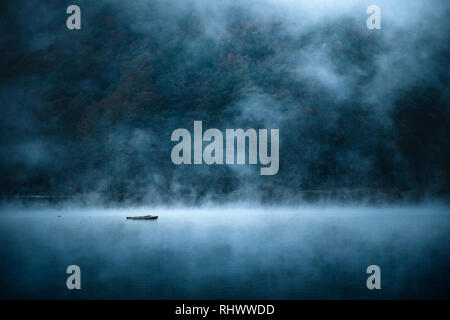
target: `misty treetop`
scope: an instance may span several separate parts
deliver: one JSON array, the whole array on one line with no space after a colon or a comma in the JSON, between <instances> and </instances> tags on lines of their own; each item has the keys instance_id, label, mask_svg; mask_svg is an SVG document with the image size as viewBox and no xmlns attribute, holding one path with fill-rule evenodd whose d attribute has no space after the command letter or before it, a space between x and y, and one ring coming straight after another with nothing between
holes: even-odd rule
<instances>
[{"instance_id":1,"label":"misty treetop","mask_svg":"<svg viewBox=\"0 0 450 320\"><path fill-rule=\"evenodd\" d=\"M55 0L19 1L0 4L1 51L0 68L0 153L1 194L95 195L98 201L161 204L240 201L286 202L342 196L346 199L384 196L390 199L405 197L423 198L428 196L449 198L450 188L449 32L449 1L381 1L382 30L367 30L367 3L347 0L335 4L306 1L272 1L140 0L128 2L114 0L76 1L82 12L82 28L76 31L66 29L67 3ZM176 166L171 160L171 133L178 128L191 128L194 120L202 120L206 127L224 131L228 128L279 128L279 172L275 175L260 177L257 166L227 165Z\"/></svg>"}]
</instances>

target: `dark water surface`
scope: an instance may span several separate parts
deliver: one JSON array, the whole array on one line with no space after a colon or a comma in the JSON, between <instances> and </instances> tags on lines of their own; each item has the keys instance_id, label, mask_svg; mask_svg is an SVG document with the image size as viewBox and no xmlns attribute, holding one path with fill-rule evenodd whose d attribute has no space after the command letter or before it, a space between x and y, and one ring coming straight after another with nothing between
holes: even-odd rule
<instances>
[{"instance_id":1,"label":"dark water surface","mask_svg":"<svg viewBox=\"0 0 450 320\"><path fill-rule=\"evenodd\" d=\"M45 299L49 298L64 299L215 299L257 299L374 298L379 299L402 298L441 298L450 296L450 211L445 206L374 208L368 207L314 207L263 209L102 209L0 209L0 297L4 299L21 298ZM73 264L81 267L82 290L71 290L66 289L66 267ZM369 291L366 287L366 267L373 264L381 266L381 290ZM124 219L129 215L150 214L159 215L158 221L133 221Z\"/></svg>"}]
</instances>

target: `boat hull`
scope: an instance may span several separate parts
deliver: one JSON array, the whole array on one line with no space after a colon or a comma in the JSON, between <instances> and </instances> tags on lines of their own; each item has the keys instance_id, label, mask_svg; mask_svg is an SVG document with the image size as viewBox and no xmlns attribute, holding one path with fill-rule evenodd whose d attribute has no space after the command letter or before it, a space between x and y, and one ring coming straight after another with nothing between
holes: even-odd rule
<instances>
[{"instance_id":1,"label":"boat hull","mask_svg":"<svg viewBox=\"0 0 450 320\"><path fill-rule=\"evenodd\" d=\"M159 217L157 216L143 216L141 217L126 217L126 219L133 220L155 220Z\"/></svg>"}]
</instances>

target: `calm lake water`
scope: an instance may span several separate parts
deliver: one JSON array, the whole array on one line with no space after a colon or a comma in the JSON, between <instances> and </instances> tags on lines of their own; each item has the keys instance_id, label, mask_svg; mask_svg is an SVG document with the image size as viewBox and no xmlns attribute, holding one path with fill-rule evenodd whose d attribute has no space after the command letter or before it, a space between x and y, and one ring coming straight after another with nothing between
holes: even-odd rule
<instances>
[{"instance_id":1,"label":"calm lake water","mask_svg":"<svg viewBox=\"0 0 450 320\"><path fill-rule=\"evenodd\" d=\"M342 299L441 298L450 296L450 209L442 206L398 207L327 207L274 208L268 209L94 209L78 208L56 209L10 209L0 209L0 298L5 299L211 299L217 298L224 299ZM366 267L373 264L381 266L381 290L367 290L366 285ZM66 267L73 264L80 266L82 290L70 290L66 289ZM160 216L157 221L133 221L124 219L130 215L151 214Z\"/></svg>"}]
</instances>

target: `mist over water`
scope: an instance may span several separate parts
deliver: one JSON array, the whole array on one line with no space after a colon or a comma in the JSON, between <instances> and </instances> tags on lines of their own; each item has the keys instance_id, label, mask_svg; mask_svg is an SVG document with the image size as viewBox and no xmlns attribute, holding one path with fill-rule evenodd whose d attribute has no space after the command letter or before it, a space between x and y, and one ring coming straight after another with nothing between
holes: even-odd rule
<instances>
[{"instance_id":1,"label":"mist over water","mask_svg":"<svg viewBox=\"0 0 450 320\"><path fill-rule=\"evenodd\" d=\"M447 207L433 205L414 207L320 206L307 206L295 208L260 208L152 209L152 214L159 215L158 221L129 221L125 216L149 213L147 209L105 209L87 208L2 210L0 217L0 242L1 298L106 299L275 299L320 298L331 299L448 298L450 281L447 273L450 265L449 240L450 215ZM382 290L369 291L366 287L366 268L373 264L380 265L382 274ZM67 290L65 269L72 264L80 265L82 275L82 290Z\"/></svg>"},{"instance_id":2,"label":"mist over water","mask_svg":"<svg viewBox=\"0 0 450 320\"><path fill-rule=\"evenodd\" d=\"M312 1L308 0L133 0L76 0L82 11L81 30L66 30L66 2L58 0L18 0L0 2L0 213L0 299L70 299L203 299L392 298L448 298L450 285L449 225L450 175L450 85L448 69L450 58L450 6L447 0ZM274 176L260 176L260 165L175 165L171 160L171 132L181 127L193 132L194 121L202 121L203 129L279 129L279 171ZM382 267L382 291L366 289L366 267L373 264ZM66 290L67 265L78 264L82 271L82 290ZM381 6L381 30L366 29L366 8L373 3ZM157 221L126 221L125 216L160 215Z\"/></svg>"}]
</instances>

